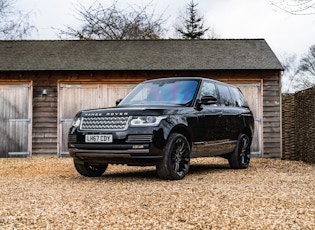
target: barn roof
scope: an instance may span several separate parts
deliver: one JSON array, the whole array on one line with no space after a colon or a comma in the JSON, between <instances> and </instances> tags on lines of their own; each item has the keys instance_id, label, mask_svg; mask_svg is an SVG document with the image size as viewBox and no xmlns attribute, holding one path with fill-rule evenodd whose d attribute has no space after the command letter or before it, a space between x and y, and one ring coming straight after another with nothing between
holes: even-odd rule
<instances>
[{"instance_id":1,"label":"barn roof","mask_svg":"<svg viewBox=\"0 0 315 230\"><path fill-rule=\"evenodd\" d=\"M256 70L282 70L282 66L269 46L264 39L238 39L226 40L221 39L217 40L95 40L91 41L69 40L37 40L15 41L0 41L0 71L15 71L76 70L168 70L237 70L241 69Z\"/></svg>"}]
</instances>

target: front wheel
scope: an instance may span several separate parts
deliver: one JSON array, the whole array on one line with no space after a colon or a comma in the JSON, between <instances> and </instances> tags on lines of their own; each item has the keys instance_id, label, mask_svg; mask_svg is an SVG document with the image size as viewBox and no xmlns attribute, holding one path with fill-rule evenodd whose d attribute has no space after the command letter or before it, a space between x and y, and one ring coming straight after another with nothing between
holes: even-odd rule
<instances>
[{"instance_id":1,"label":"front wheel","mask_svg":"<svg viewBox=\"0 0 315 230\"><path fill-rule=\"evenodd\" d=\"M74 161L74 165L78 173L84 176L89 177L100 177L104 173L108 166L108 164L96 165L91 164L87 162L81 163L77 163L79 162Z\"/></svg>"},{"instance_id":2,"label":"front wheel","mask_svg":"<svg viewBox=\"0 0 315 230\"><path fill-rule=\"evenodd\" d=\"M184 135L178 133L174 133L170 135L170 136L164 148L164 155L163 159L157 166L157 170L158 176L162 179L178 180L184 178L187 173L188 173L190 164L190 151L191 151L189 143Z\"/></svg>"},{"instance_id":3,"label":"front wheel","mask_svg":"<svg viewBox=\"0 0 315 230\"><path fill-rule=\"evenodd\" d=\"M251 142L249 137L245 134L240 134L238 140L236 148L234 152L229 155L228 159L230 167L234 169L243 169L247 168L250 162L251 153L250 152L250 148Z\"/></svg>"}]
</instances>

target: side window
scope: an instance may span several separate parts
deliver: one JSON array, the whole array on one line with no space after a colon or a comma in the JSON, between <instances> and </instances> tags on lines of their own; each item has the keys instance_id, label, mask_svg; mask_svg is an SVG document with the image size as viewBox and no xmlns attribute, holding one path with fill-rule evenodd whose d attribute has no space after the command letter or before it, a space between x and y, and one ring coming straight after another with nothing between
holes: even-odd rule
<instances>
[{"instance_id":1,"label":"side window","mask_svg":"<svg viewBox=\"0 0 315 230\"><path fill-rule=\"evenodd\" d=\"M239 89L234 87L230 87L230 91L232 95L233 100L235 101L235 105L241 107L248 107L248 105L245 98L242 93Z\"/></svg>"},{"instance_id":2,"label":"side window","mask_svg":"<svg viewBox=\"0 0 315 230\"><path fill-rule=\"evenodd\" d=\"M220 101L222 106L233 106L235 105L234 101L231 96L229 89L229 87L228 86L217 84L219 85L217 85L220 96Z\"/></svg>"},{"instance_id":3,"label":"side window","mask_svg":"<svg viewBox=\"0 0 315 230\"><path fill-rule=\"evenodd\" d=\"M211 82L205 81L204 81L201 88L200 98L204 96L212 96L216 98L218 98L217 95L215 84Z\"/></svg>"}]
</instances>

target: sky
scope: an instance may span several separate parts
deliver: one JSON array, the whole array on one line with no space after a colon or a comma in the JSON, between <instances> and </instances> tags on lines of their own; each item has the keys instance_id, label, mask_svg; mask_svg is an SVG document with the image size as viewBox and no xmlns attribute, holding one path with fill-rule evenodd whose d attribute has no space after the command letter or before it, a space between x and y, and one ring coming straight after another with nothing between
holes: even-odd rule
<instances>
[{"instance_id":1,"label":"sky","mask_svg":"<svg viewBox=\"0 0 315 230\"><path fill-rule=\"evenodd\" d=\"M224 39L238 39L251 38L249 39L261 38L265 39L278 58L285 56L296 54L300 56L308 52L309 47L315 44L315 15L301 16L292 15L281 11L271 4L269 0L197 0L193 1L198 4L197 8L200 14L204 16L205 21L205 25L210 27L219 38ZM56 0L52 1L44 0L17 0L16 7L24 12L28 12L32 11L32 23L36 26L38 31L33 34L31 39L48 40L60 39L58 35L58 29L65 29L66 26L76 27L80 24L77 18L75 8L80 3L87 7L91 5L96 0ZM179 17L185 13L186 6L189 0L118 0L118 4L123 7L134 4L141 6L151 4L154 11L157 15L163 14L163 18L167 19L165 26L170 29L169 34L172 34L171 29ZM97 0L106 6L111 4L113 0Z\"/></svg>"}]
</instances>

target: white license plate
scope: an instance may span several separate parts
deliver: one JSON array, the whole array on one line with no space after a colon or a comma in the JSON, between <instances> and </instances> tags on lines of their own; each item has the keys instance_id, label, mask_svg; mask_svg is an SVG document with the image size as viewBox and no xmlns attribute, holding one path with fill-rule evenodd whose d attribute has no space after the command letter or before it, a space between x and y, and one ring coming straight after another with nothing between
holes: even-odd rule
<instances>
[{"instance_id":1,"label":"white license plate","mask_svg":"<svg viewBox=\"0 0 315 230\"><path fill-rule=\"evenodd\" d=\"M111 143L113 142L113 138L112 135L86 135L85 138L85 142L88 143Z\"/></svg>"}]
</instances>

